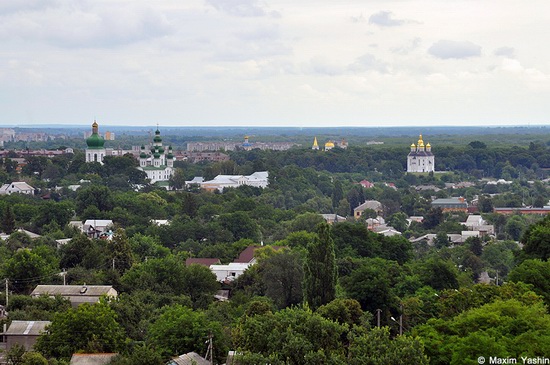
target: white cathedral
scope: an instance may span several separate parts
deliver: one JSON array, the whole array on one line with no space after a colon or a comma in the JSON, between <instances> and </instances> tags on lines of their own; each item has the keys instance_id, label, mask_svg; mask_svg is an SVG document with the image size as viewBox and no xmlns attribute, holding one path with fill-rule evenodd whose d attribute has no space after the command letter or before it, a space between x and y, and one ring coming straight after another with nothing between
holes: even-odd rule
<instances>
[{"instance_id":1,"label":"white cathedral","mask_svg":"<svg viewBox=\"0 0 550 365\"><path fill-rule=\"evenodd\" d=\"M141 145L141 150L139 158L139 170L143 171L147 174L147 178L150 179L151 184L168 181L173 174L174 170L173 164L174 160L173 150L171 146L166 147L162 145L162 140L159 129L157 128L153 142L150 146L150 153L146 150L145 146Z\"/></svg>"},{"instance_id":2,"label":"white cathedral","mask_svg":"<svg viewBox=\"0 0 550 365\"><path fill-rule=\"evenodd\" d=\"M431 146L428 142L425 146L421 134L417 143L417 144L411 144L411 149L407 159L407 172L435 172L435 158L431 150Z\"/></svg>"}]
</instances>

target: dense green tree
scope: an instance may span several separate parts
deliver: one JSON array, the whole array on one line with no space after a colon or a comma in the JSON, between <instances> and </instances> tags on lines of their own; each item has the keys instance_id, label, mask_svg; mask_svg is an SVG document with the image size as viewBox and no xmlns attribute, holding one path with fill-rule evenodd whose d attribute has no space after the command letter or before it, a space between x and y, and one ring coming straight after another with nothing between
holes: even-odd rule
<instances>
[{"instance_id":1,"label":"dense green tree","mask_svg":"<svg viewBox=\"0 0 550 365\"><path fill-rule=\"evenodd\" d=\"M340 180L336 179L334 182L334 185L332 193L332 205L333 209L337 209L339 205L341 200L342 200L344 195L343 192L342 184Z\"/></svg>"},{"instance_id":2,"label":"dense green tree","mask_svg":"<svg viewBox=\"0 0 550 365\"><path fill-rule=\"evenodd\" d=\"M456 267L452 262L443 260L439 258L430 258L422 262L417 262L415 271L417 271L422 281L426 284L437 290L448 289L455 289L459 287L458 278L458 272Z\"/></svg>"},{"instance_id":3,"label":"dense green tree","mask_svg":"<svg viewBox=\"0 0 550 365\"><path fill-rule=\"evenodd\" d=\"M355 325L361 326L365 324L365 314L361 308L360 304L357 300L338 298L325 305L318 308L316 312L323 317L331 320L340 324L347 324L351 328Z\"/></svg>"},{"instance_id":4,"label":"dense green tree","mask_svg":"<svg viewBox=\"0 0 550 365\"><path fill-rule=\"evenodd\" d=\"M394 339L390 338L390 332L388 327L377 328L375 327L364 333L353 333L350 342L348 358L348 364L353 365L382 365L389 364L402 365L411 364L428 365L429 361L424 351L424 347L421 339L407 336L399 336Z\"/></svg>"},{"instance_id":5,"label":"dense green tree","mask_svg":"<svg viewBox=\"0 0 550 365\"><path fill-rule=\"evenodd\" d=\"M510 272L508 277L510 281L527 283L532 285L535 292L545 298L546 303L550 305L550 261L544 261L537 259L529 259L524 261Z\"/></svg>"},{"instance_id":6,"label":"dense green tree","mask_svg":"<svg viewBox=\"0 0 550 365\"><path fill-rule=\"evenodd\" d=\"M125 336L122 327L118 324L115 312L104 302L93 304L83 304L77 307L64 312L57 313L54 317L51 324L48 328L48 332L40 336L35 346L36 349L47 357L57 357L66 359L70 358L73 353L81 351L93 353L98 352L117 352L123 349Z\"/></svg>"},{"instance_id":7,"label":"dense green tree","mask_svg":"<svg viewBox=\"0 0 550 365\"><path fill-rule=\"evenodd\" d=\"M43 259L40 256L28 249L20 249L12 257L5 262L4 271L4 276L9 279L11 288L18 293L30 293L35 286L39 283L49 281L58 272L54 272L52 267Z\"/></svg>"},{"instance_id":8,"label":"dense green tree","mask_svg":"<svg viewBox=\"0 0 550 365\"><path fill-rule=\"evenodd\" d=\"M108 365L163 365L166 363L163 359L161 355L153 348L145 344L141 344L132 348L130 352L126 356L120 355L114 358Z\"/></svg>"},{"instance_id":9,"label":"dense green tree","mask_svg":"<svg viewBox=\"0 0 550 365\"><path fill-rule=\"evenodd\" d=\"M112 268L116 271L121 275L133 265L133 259L131 247L125 232L124 230L119 228L115 232L111 241L108 245L108 248L112 262Z\"/></svg>"},{"instance_id":10,"label":"dense green tree","mask_svg":"<svg viewBox=\"0 0 550 365\"><path fill-rule=\"evenodd\" d=\"M261 261L258 265L265 290L265 295L271 299L278 308L284 308L301 303L303 299L302 285L303 277L303 272L301 255L286 249L284 252L278 253Z\"/></svg>"},{"instance_id":11,"label":"dense green tree","mask_svg":"<svg viewBox=\"0 0 550 365\"><path fill-rule=\"evenodd\" d=\"M507 220L505 227L506 232L510 237L512 239L516 241L518 241L520 238L524 230L525 223L521 217L516 215L514 215Z\"/></svg>"},{"instance_id":12,"label":"dense green tree","mask_svg":"<svg viewBox=\"0 0 550 365\"><path fill-rule=\"evenodd\" d=\"M353 270L350 274L341 278L340 282L346 293L349 297L358 301L363 309L375 314L377 309L383 310L387 314L398 306L398 299L393 288L400 274L401 269L397 263L379 258L371 258L361 260L358 267Z\"/></svg>"},{"instance_id":13,"label":"dense green tree","mask_svg":"<svg viewBox=\"0 0 550 365\"><path fill-rule=\"evenodd\" d=\"M22 365L23 363L23 357L25 353L25 349L22 345L18 344L14 344L7 352L6 354L6 358L9 365Z\"/></svg>"},{"instance_id":14,"label":"dense green tree","mask_svg":"<svg viewBox=\"0 0 550 365\"><path fill-rule=\"evenodd\" d=\"M466 239L465 243L469 248L472 253L473 253L477 256L481 256L483 252L483 247L482 242L480 237L476 236L474 237L470 237Z\"/></svg>"},{"instance_id":15,"label":"dense green tree","mask_svg":"<svg viewBox=\"0 0 550 365\"><path fill-rule=\"evenodd\" d=\"M436 208L431 208L426 214L422 223L425 229L432 229L439 225L443 220L443 213L440 207Z\"/></svg>"},{"instance_id":16,"label":"dense green tree","mask_svg":"<svg viewBox=\"0 0 550 365\"><path fill-rule=\"evenodd\" d=\"M515 265L515 258L514 253L518 251L519 247L517 243L513 241L500 241L498 242L489 242L484 248L481 257L486 267L491 271L498 272L501 278L505 279L509 272Z\"/></svg>"},{"instance_id":17,"label":"dense green tree","mask_svg":"<svg viewBox=\"0 0 550 365\"><path fill-rule=\"evenodd\" d=\"M215 276L208 267L196 264L192 264L186 268L183 274L183 293L191 298L192 303L195 308L205 308L213 301L214 295L220 287L220 285L217 281Z\"/></svg>"},{"instance_id":18,"label":"dense green tree","mask_svg":"<svg viewBox=\"0 0 550 365\"><path fill-rule=\"evenodd\" d=\"M40 353L32 351L31 352L27 352L22 356L22 360L21 365L47 365L49 364L47 359L43 357Z\"/></svg>"},{"instance_id":19,"label":"dense green tree","mask_svg":"<svg viewBox=\"0 0 550 365\"><path fill-rule=\"evenodd\" d=\"M225 339L221 329L220 323L210 321L204 312L194 311L192 309L179 305L163 307L161 316L149 327L147 338L147 342L154 346L162 356L177 356L191 351L202 353L206 351L206 344L209 334L212 334L216 342L215 358L220 359L225 357L228 349L225 344Z\"/></svg>"},{"instance_id":20,"label":"dense green tree","mask_svg":"<svg viewBox=\"0 0 550 365\"><path fill-rule=\"evenodd\" d=\"M521 240L524 245L523 250L529 257L538 258L542 260L546 260L550 259L550 216L546 216L543 220L529 227L525 233Z\"/></svg>"},{"instance_id":21,"label":"dense green tree","mask_svg":"<svg viewBox=\"0 0 550 365\"><path fill-rule=\"evenodd\" d=\"M528 305L514 299L508 300L498 300L480 307L469 310L448 320L438 319L430 319L426 324L415 328L413 332L424 341L426 352L430 358L432 364L477 364L479 356L504 358L526 356L542 356L550 350L550 317L547 313L545 308L540 302Z\"/></svg>"},{"instance_id":22,"label":"dense green tree","mask_svg":"<svg viewBox=\"0 0 550 365\"><path fill-rule=\"evenodd\" d=\"M5 233L9 235L11 235L14 231L16 227L15 216L12 208L9 204L3 209L2 216L0 222L0 230Z\"/></svg>"},{"instance_id":23,"label":"dense green tree","mask_svg":"<svg viewBox=\"0 0 550 365\"><path fill-rule=\"evenodd\" d=\"M112 210L114 206L113 197L111 192L109 188L105 186L93 185L88 187L84 187L78 190L76 201L76 213L81 216L87 208L93 207L97 208L99 212Z\"/></svg>"},{"instance_id":24,"label":"dense green tree","mask_svg":"<svg viewBox=\"0 0 550 365\"><path fill-rule=\"evenodd\" d=\"M304 264L304 297L310 308L315 309L322 305L327 304L335 298L336 292L337 271L335 259L334 244L331 234L330 225L323 223L318 226L317 233L318 237L308 246Z\"/></svg>"},{"instance_id":25,"label":"dense green tree","mask_svg":"<svg viewBox=\"0 0 550 365\"><path fill-rule=\"evenodd\" d=\"M234 340L238 350L243 356L246 364L251 364L250 356L256 361L259 355L277 364L344 364L344 347L340 340L348 327L336 323L308 310L296 307L282 310L275 313L268 312L264 314L243 317L234 332Z\"/></svg>"},{"instance_id":26,"label":"dense green tree","mask_svg":"<svg viewBox=\"0 0 550 365\"><path fill-rule=\"evenodd\" d=\"M407 220L407 216L406 214L402 212L397 212L399 213L392 214L388 219L386 223L401 232L403 232L407 229L408 225Z\"/></svg>"},{"instance_id":27,"label":"dense green tree","mask_svg":"<svg viewBox=\"0 0 550 365\"><path fill-rule=\"evenodd\" d=\"M122 284L125 289L130 292L144 288L161 293L176 294L174 295L184 294L184 278L186 269L184 261L175 256L171 255L163 258L150 259L145 262L135 265L128 270L122 277Z\"/></svg>"}]
</instances>

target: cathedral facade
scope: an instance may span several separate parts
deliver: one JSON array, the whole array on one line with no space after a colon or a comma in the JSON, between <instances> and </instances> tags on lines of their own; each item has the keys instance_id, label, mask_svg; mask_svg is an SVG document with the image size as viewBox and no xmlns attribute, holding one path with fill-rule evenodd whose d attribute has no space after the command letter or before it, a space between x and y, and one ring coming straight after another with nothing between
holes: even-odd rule
<instances>
[{"instance_id":1,"label":"cathedral facade","mask_svg":"<svg viewBox=\"0 0 550 365\"><path fill-rule=\"evenodd\" d=\"M410 147L411 149L408 155L407 162L407 172L435 172L435 159L434 155L431 151L431 146L428 142L425 146L421 134L418 141L416 145L413 143Z\"/></svg>"},{"instance_id":2,"label":"cathedral facade","mask_svg":"<svg viewBox=\"0 0 550 365\"><path fill-rule=\"evenodd\" d=\"M139 165L138 169L145 172L152 185L158 182L167 182L173 174L174 170L173 164L174 160L173 150L171 146L165 147L162 143L162 139L160 135L160 131L157 129L152 144L150 145L149 152L142 144L139 159Z\"/></svg>"}]
</instances>

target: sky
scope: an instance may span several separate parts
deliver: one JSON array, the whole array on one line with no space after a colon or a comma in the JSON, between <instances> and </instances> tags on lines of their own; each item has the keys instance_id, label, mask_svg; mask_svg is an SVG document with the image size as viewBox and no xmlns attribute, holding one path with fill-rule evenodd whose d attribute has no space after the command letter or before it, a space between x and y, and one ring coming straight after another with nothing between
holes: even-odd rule
<instances>
[{"instance_id":1,"label":"sky","mask_svg":"<svg viewBox=\"0 0 550 365\"><path fill-rule=\"evenodd\" d=\"M274 1L242 0L0 0L0 125L68 124L87 125L96 119L100 125L247 126L338 127L342 126L537 125L550 123L550 0L482 0L280 0Z\"/></svg>"}]
</instances>

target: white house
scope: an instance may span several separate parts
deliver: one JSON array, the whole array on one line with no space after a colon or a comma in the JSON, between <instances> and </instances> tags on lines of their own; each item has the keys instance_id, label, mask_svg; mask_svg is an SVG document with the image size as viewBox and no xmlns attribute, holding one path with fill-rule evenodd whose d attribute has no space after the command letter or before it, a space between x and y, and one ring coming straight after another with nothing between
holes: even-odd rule
<instances>
[{"instance_id":1,"label":"white house","mask_svg":"<svg viewBox=\"0 0 550 365\"><path fill-rule=\"evenodd\" d=\"M32 195L34 194L34 188L25 182L13 182L11 183L2 185L0 188L0 194L7 195L9 195L15 193L25 194Z\"/></svg>"},{"instance_id":2,"label":"white house","mask_svg":"<svg viewBox=\"0 0 550 365\"><path fill-rule=\"evenodd\" d=\"M240 186L245 185L256 187L264 188L269 185L268 176L269 175L267 171L263 171L261 172L256 172L248 176L240 175L220 175L216 176L213 180L205 181L199 183L202 189L213 191L216 190L223 191L224 188L236 188Z\"/></svg>"},{"instance_id":3,"label":"white house","mask_svg":"<svg viewBox=\"0 0 550 365\"><path fill-rule=\"evenodd\" d=\"M234 262L224 265L210 265L211 271L215 274L218 281L231 281L235 279L244 273L244 271L253 263L243 263Z\"/></svg>"},{"instance_id":4,"label":"white house","mask_svg":"<svg viewBox=\"0 0 550 365\"><path fill-rule=\"evenodd\" d=\"M107 235L112 236L113 221L111 220L94 219L90 219L85 221L82 228L83 232L90 237L97 238Z\"/></svg>"}]
</instances>

